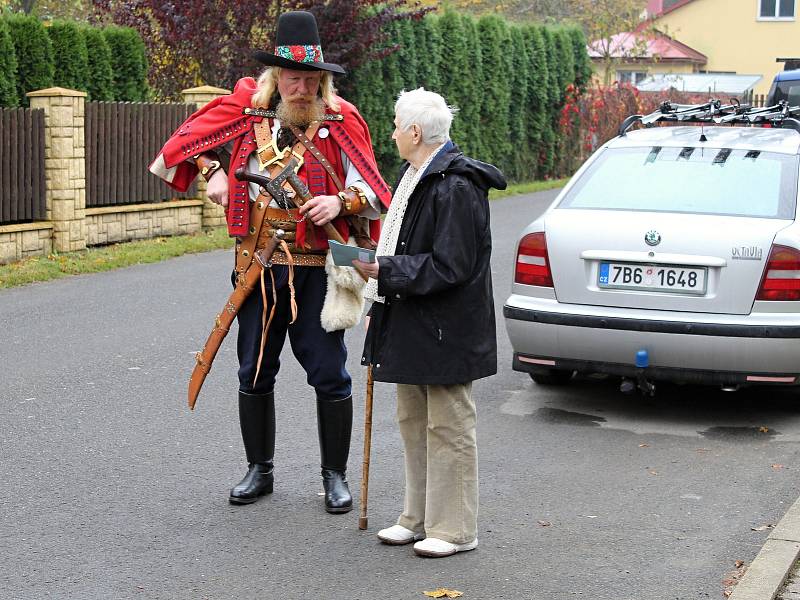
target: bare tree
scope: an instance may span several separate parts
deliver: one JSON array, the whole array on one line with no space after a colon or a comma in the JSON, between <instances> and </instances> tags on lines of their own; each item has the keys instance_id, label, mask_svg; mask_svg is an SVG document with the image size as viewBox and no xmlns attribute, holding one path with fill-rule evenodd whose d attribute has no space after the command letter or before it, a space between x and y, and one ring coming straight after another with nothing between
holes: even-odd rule
<instances>
[{"instance_id":1,"label":"bare tree","mask_svg":"<svg viewBox=\"0 0 800 600\"><path fill-rule=\"evenodd\" d=\"M574 19L581 24L592 49L600 55L600 60L604 67L605 79L604 83L608 85L615 66L624 61L645 56L648 42L656 32L646 17L644 10L646 3L642 0L565 0L564 4L569 8Z\"/></svg>"}]
</instances>

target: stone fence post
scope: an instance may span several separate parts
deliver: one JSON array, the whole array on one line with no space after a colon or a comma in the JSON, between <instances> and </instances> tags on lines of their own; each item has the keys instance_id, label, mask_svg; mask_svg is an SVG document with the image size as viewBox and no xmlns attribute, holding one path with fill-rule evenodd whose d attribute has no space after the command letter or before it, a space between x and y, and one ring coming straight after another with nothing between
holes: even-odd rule
<instances>
[{"instance_id":1,"label":"stone fence post","mask_svg":"<svg viewBox=\"0 0 800 600\"><path fill-rule=\"evenodd\" d=\"M53 249L59 253L86 249L85 158L85 146L84 125L86 92L55 87L27 93L31 108L44 110L45 120L45 168L46 190L46 219L53 222Z\"/></svg>"},{"instance_id":2,"label":"stone fence post","mask_svg":"<svg viewBox=\"0 0 800 600\"><path fill-rule=\"evenodd\" d=\"M203 178L199 176L197 177L198 194L204 201L203 207L202 222L202 227L212 227L225 225L224 211L222 207L209 201L206 194L207 185ZM182 95L186 104L195 104L198 110L214 99L231 93L231 91L211 86L202 86L183 90Z\"/></svg>"}]
</instances>

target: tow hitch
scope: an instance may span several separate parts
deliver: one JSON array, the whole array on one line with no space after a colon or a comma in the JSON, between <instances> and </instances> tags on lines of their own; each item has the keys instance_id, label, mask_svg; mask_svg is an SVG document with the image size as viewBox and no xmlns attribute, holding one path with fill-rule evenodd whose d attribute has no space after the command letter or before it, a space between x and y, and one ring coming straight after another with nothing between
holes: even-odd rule
<instances>
[{"instance_id":1,"label":"tow hitch","mask_svg":"<svg viewBox=\"0 0 800 600\"><path fill-rule=\"evenodd\" d=\"M656 389L655 385L646 379L645 370L649 364L649 356L647 350L642 349L637 351L635 361L637 371L635 380L627 377L623 378L619 388L621 392L627 394L631 394L637 389L643 395L649 397L654 397Z\"/></svg>"}]
</instances>

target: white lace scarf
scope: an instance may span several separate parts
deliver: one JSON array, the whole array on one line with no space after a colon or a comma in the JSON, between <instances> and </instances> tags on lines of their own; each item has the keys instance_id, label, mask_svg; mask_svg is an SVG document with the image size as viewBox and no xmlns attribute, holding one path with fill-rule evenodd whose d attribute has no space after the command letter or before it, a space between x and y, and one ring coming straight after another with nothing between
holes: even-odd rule
<instances>
[{"instance_id":1,"label":"white lace scarf","mask_svg":"<svg viewBox=\"0 0 800 600\"><path fill-rule=\"evenodd\" d=\"M376 252L376 256L391 256L395 254L400 231L409 199L427 168L445 144L442 144L435 149L418 170L410 165L404 174L394 194L386 217L382 226L379 242ZM386 299L377 293L377 279L369 279L364 291L364 297L368 300L377 301L383 303Z\"/></svg>"}]
</instances>

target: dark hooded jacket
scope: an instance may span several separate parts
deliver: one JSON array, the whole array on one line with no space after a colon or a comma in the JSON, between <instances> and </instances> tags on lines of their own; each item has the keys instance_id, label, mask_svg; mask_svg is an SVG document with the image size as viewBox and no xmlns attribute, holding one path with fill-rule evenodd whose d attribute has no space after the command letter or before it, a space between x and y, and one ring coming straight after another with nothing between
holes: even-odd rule
<instances>
[{"instance_id":1,"label":"dark hooded jacket","mask_svg":"<svg viewBox=\"0 0 800 600\"><path fill-rule=\"evenodd\" d=\"M395 256L379 257L378 293L386 298L386 303L373 303L362 363L373 364L374 380L410 384L461 384L495 374L497 369L495 316L490 266L491 250L490 214L487 195L490 187L503 189L507 186L503 174L494 166L465 156L452 142L448 142L428 167L410 197L399 234Z\"/></svg>"}]
</instances>

